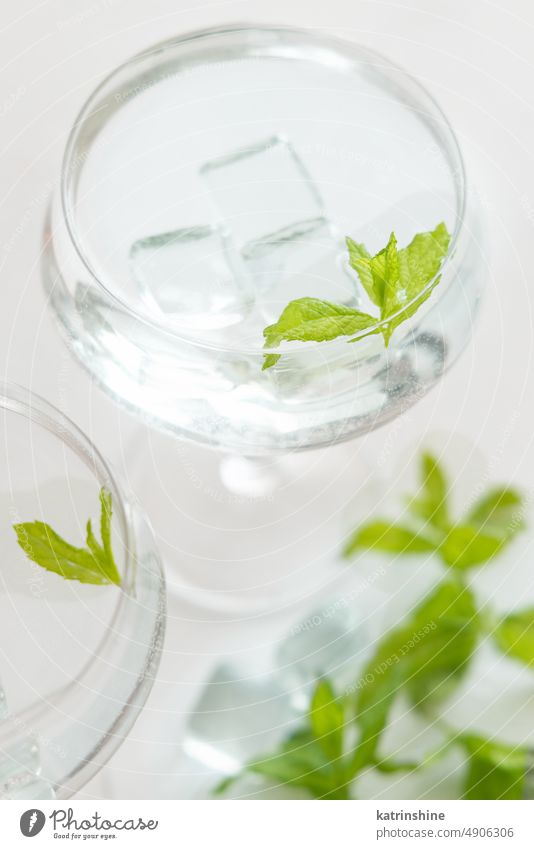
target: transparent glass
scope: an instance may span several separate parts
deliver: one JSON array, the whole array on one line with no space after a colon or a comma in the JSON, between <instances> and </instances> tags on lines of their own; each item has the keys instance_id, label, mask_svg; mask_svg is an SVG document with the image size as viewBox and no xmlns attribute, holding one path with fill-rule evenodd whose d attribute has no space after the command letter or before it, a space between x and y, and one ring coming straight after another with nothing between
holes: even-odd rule
<instances>
[{"instance_id":1,"label":"transparent glass","mask_svg":"<svg viewBox=\"0 0 534 849\"><path fill-rule=\"evenodd\" d=\"M0 386L0 480L1 571L0 618L0 798L66 798L79 791L106 762L128 734L151 689L161 653L165 616L165 591L163 575L151 528L133 499L123 491L97 451L72 422L40 398L15 385ZM99 491L103 485L111 492L113 505L112 534L114 555L121 575L121 586L83 584L49 572L27 558L18 541L12 525L41 519L74 545L84 545L86 520L92 517L95 533L99 527Z\"/></svg>"},{"instance_id":2,"label":"transparent glass","mask_svg":"<svg viewBox=\"0 0 534 849\"><path fill-rule=\"evenodd\" d=\"M418 83L383 57L357 45L291 28L237 26L197 32L155 46L115 70L88 99L73 127L65 153L60 185L52 200L45 230L44 279L51 305L75 354L111 395L156 424L180 436L250 457L328 444L353 437L389 421L420 398L455 360L471 336L473 320L486 272L480 248L479 220L455 135L439 107ZM265 371L262 329L277 317L289 299L309 295L358 306L361 292L347 264L343 240L347 233L376 252L394 229L401 245L444 220L453 236L439 285L417 313L397 328L387 349L379 335L320 343L287 343L277 364Z\"/></svg>"}]
</instances>

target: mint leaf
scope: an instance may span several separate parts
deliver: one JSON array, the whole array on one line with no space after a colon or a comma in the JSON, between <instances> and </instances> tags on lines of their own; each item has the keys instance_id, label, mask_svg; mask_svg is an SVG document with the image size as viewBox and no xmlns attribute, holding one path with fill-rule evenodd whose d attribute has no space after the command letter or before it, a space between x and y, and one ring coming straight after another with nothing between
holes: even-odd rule
<instances>
[{"instance_id":1,"label":"mint leaf","mask_svg":"<svg viewBox=\"0 0 534 849\"><path fill-rule=\"evenodd\" d=\"M394 329L407 318L413 315L439 281L438 271L447 252L450 239L445 223L441 223L433 231L418 234L407 247L398 250L395 234L391 233L388 245L372 257L364 246L347 236L346 241L350 264L357 272L359 279L369 298L381 310L379 318L343 305L315 298L305 297L291 301L284 309L277 322L264 329L264 348L276 348L284 341L329 341L341 336L353 336L363 330L369 329L371 333L379 331L373 329L379 320L392 319L380 330L387 345ZM264 356L263 370L270 368L278 361L280 355L271 353ZM433 286L426 287L434 280Z\"/></svg>"},{"instance_id":2,"label":"mint leaf","mask_svg":"<svg viewBox=\"0 0 534 849\"><path fill-rule=\"evenodd\" d=\"M372 549L392 553L409 554L434 551L436 547L433 541L417 531L379 519L370 522L357 529L348 539L343 550L343 557L350 557L361 549Z\"/></svg>"},{"instance_id":3,"label":"mint leaf","mask_svg":"<svg viewBox=\"0 0 534 849\"><path fill-rule=\"evenodd\" d=\"M494 640L502 652L530 666L534 666L534 609L529 609L517 613L513 613L505 617L499 624L493 633Z\"/></svg>"},{"instance_id":4,"label":"mint leaf","mask_svg":"<svg viewBox=\"0 0 534 849\"><path fill-rule=\"evenodd\" d=\"M439 547L439 552L446 565L456 569L465 570L488 562L498 554L507 540L505 538L482 532L478 527L471 525L463 525L459 524L452 528Z\"/></svg>"},{"instance_id":5,"label":"mint leaf","mask_svg":"<svg viewBox=\"0 0 534 849\"><path fill-rule=\"evenodd\" d=\"M371 266L371 256L363 244L357 243L349 237L346 237L346 243L349 255L349 264L357 271L359 279L369 298L375 305L380 307L382 303L383 295L381 291L376 292Z\"/></svg>"},{"instance_id":6,"label":"mint leaf","mask_svg":"<svg viewBox=\"0 0 534 849\"><path fill-rule=\"evenodd\" d=\"M326 680L322 680L317 684L312 697L309 714L309 721L312 732L327 756L334 760L341 758L343 750L344 722L344 711L342 705L337 701L330 682Z\"/></svg>"},{"instance_id":7,"label":"mint leaf","mask_svg":"<svg viewBox=\"0 0 534 849\"><path fill-rule=\"evenodd\" d=\"M452 527L440 546L440 553L446 565L460 569L467 569L489 561L497 555L525 525L521 515L523 500L521 495L514 490L503 487L495 487L479 500L468 514L466 524L460 523Z\"/></svg>"},{"instance_id":8,"label":"mint leaf","mask_svg":"<svg viewBox=\"0 0 534 849\"><path fill-rule=\"evenodd\" d=\"M364 767L375 764L377 750L380 744L381 737L387 725L391 708L403 682L403 670L394 659L391 663L387 660L388 667L384 670L371 662L364 671L360 679L360 688L357 696L355 708L356 712L356 721L359 731L359 741L352 757L350 774L354 778ZM380 653L380 647L375 655L377 659Z\"/></svg>"},{"instance_id":9,"label":"mint leaf","mask_svg":"<svg viewBox=\"0 0 534 849\"><path fill-rule=\"evenodd\" d=\"M461 678L467 669L478 640L477 610L474 599L470 591L457 582L449 581L441 584L420 603L411 616L399 626L393 629L383 638L360 678L355 707L356 720L361 730L361 737L355 756L354 766L358 769L373 761L395 697L402 688L408 693L415 704L441 695L452 688Z\"/></svg>"},{"instance_id":10,"label":"mint leaf","mask_svg":"<svg viewBox=\"0 0 534 849\"><path fill-rule=\"evenodd\" d=\"M462 798L470 800L518 800L523 798L525 780L528 767L528 751L522 747L514 747L485 739L476 735L466 735L461 739L468 755L468 769Z\"/></svg>"},{"instance_id":11,"label":"mint leaf","mask_svg":"<svg viewBox=\"0 0 534 849\"><path fill-rule=\"evenodd\" d=\"M112 495L103 487L100 492L102 546L96 539L92 530L91 521L87 521L86 548L78 548L68 543L47 524L39 521L17 524L13 526L19 545L29 559L46 569L70 580L76 580L82 583L99 584L121 584L121 578L113 556L111 539Z\"/></svg>"},{"instance_id":12,"label":"mint leaf","mask_svg":"<svg viewBox=\"0 0 534 849\"><path fill-rule=\"evenodd\" d=\"M495 487L486 494L477 502L468 515L469 522L490 531L495 530L502 536L508 536L513 534L524 527L522 515L523 499L520 493L515 490L505 487Z\"/></svg>"},{"instance_id":13,"label":"mint leaf","mask_svg":"<svg viewBox=\"0 0 534 849\"><path fill-rule=\"evenodd\" d=\"M414 526L410 525L410 519L401 525L383 518L371 521L355 530L347 539L342 553L344 557L350 557L362 549L376 550L389 553L410 554L436 551L446 566L460 570L466 570L490 561L501 551L524 526L522 511L523 500L521 494L506 487L494 487L480 499L467 515L465 521L452 522L449 504L449 488L445 472L433 454L423 453L420 460L420 472L421 486L417 495L408 499L408 507ZM425 524L421 529L421 519Z\"/></svg>"},{"instance_id":14,"label":"mint leaf","mask_svg":"<svg viewBox=\"0 0 534 849\"><path fill-rule=\"evenodd\" d=\"M448 503L448 486L445 474L435 457L428 453L423 453L420 460L421 491L417 496L409 501L409 509L417 517L423 519L436 529L443 532L447 531L451 524L450 520Z\"/></svg>"},{"instance_id":15,"label":"mint leaf","mask_svg":"<svg viewBox=\"0 0 534 849\"><path fill-rule=\"evenodd\" d=\"M352 335L375 325L376 319L367 314L345 306L314 298L305 297L290 302L284 309L277 322L264 329L265 348L278 347L282 341L328 341L341 336ZM263 370L275 364L280 355L267 354L264 358Z\"/></svg>"},{"instance_id":16,"label":"mint leaf","mask_svg":"<svg viewBox=\"0 0 534 849\"><path fill-rule=\"evenodd\" d=\"M373 257L369 255L364 246L347 238L350 265L356 270L362 285L373 303L380 307L380 321L391 319L382 331L386 345L396 327L414 314L429 296L440 279L438 273L445 257L450 243L450 236L444 223L440 223L433 231L417 234L407 247L398 251L396 237L393 232L386 247Z\"/></svg>"},{"instance_id":17,"label":"mint leaf","mask_svg":"<svg viewBox=\"0 0 534 849\"><path fill-rule=\"evenodd\" d=\"M386 296L382 310L381 319L385 318L403 309L402 314L396 317L389 323L385 337L387 343L394 329L401 323L413 315L430 295L440 279L438 273L449 246L450 236L444 223L440 223L433 231L417 234L409 245L397 253L398 274L386 288ZM402 309L413 299L417 299L408 308ZM424 291L432 279L434 284Z\"/></svg>"}]
</instances>

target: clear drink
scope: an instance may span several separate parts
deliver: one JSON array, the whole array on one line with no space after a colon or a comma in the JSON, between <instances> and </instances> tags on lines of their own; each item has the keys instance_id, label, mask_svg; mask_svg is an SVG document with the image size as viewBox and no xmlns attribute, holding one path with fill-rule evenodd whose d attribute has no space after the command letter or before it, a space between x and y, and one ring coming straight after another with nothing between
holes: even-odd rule
<instances>
[{"instance_id":1,"label":"clear drink","mask_svg":"<svg viewBox=\"0 0 534 849\"><path fill-rule=\"evenodd\" d=\"M392 418L424 394L456 358L470 336L484 272L461 156L449 124L431 98L408 76L381 57L359 47L299 31L237 28L197 33L145 52L116 71L88 101L71 135L65 157L61 189L53 201L46 233L45 280L55 310L76 354L112 395L175 434L251 455L331 443L362 433ZM440 284L426 303L396 330L387 350L379 334L348 344L345 338L323 343L287 343L276 366L263 372L263 330L293 298L313 296L367 309L366 298L346 259L345 234L365 243L372 254L384 246L393 229L401 245L444 220L453 237Z\"/></svg>"}]
</instances>

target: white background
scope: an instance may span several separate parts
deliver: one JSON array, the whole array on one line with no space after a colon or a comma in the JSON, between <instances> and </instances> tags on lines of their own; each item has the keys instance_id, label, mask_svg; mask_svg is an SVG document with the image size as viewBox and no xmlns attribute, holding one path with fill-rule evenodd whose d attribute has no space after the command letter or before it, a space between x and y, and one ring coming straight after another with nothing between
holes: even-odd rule
<instances>
[{"instance_id":1,"label":"white background","mask_svg":"<svg viewBox=\"0 0 534 849\"><path fill-rule=\"evenodd\" d=\"M486 297L473 341L455 368L416 409L402 427L390 425L398 453L431 430L455 431L477 442L490 461L495 479L514 479L530 487L533 473L532 273L534 236L534 5L528 0L415 0L383 2L379 0L243 0L239 2L205 2L201 0L8 0L2 3L0 31L0 372L46 397L76 421L129 482L149 513L168 564L201 557L220 569L221 550L228 558L277 538L276 517L265 527L260 514L228 519L225 505L217 495L192 485L191 464L205 480L216 480L216 457L195 447L187 447L187 462L162 463L161 458L172 456L172 439L151 434L106 398L65 350L47 310L41 287L39 267L41 230L47 199L57 174L66 135L81 103L106 73L129 56L152 43L190 29L236 21L292 24L334 33L380 50L421 79L443 106L459 136L471 176L481 194L488 225L491 266ZM178 755L183 716L217 656L269 640L271 624L262 618L230 623L176 597L170 604L167 644L160 677L145 712L122 750L85 790L83 796L149 797L155 793L153 727L162 716L170 729L166 745L159 744L166 770ZM388 438L388 427L364 439L330 451L328 458L316 455L317 484L327 467L346 477L331 511L341 510L348 496L346 470L371 465ZM229 544L208 528L235 520ZM169 795L187 795L187 777L168 786ZM281 546L275 557L294 560L297 547ZM305 525L317 519L304 509L295 520Z\"/></svg>"}]
</instances>

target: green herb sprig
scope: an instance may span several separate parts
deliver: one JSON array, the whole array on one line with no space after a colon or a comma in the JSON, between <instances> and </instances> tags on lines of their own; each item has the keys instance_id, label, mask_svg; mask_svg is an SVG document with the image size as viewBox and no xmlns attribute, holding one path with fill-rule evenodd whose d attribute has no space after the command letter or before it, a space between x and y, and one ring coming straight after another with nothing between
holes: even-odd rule
<instances>
[{"instance_id":1,"label":"green herb sprig","mask_svg":"<svg viewBox=\"0 0 534 849\"><path fill-rule=\"evenodd\" d=\"M431 294L440 279L439 272L450 243L450 236L444 223L440 223L434 230L417 234L407 247L398 249L395 234L391 233L387 246L372 257L364 245L346 237L350 266L356 271L361 284L373 305L378 308L379 314L374 316L347 306L316 298L304 297L291 301L284 309L277 322L264 329L264 347L275 348L285 341L328 341L343 336L352 336L368 329L367 336L381 331L387 347L396 327L413 315ZM281 354L265 354L263 370L270 368L280 359Z\"/></svg>"},{"instance_id":2,"label":"green herb sprig","mask_svg":"<svg viewBox=\"0 0 534 849\"><path fill-rule=\"evenodd\" d=\"M449 501L449 488L445 475L438 462L430 453L423 453L420 462L420 485L418 493L407 500L408 518L400 524L380 517L360 526L349 536L343 551L344 557L350 557L361 550L376 550L390 553L407 554L435 552L446 566L456 570L466 570L490 561L505 547L524 526L522 515L522 496L510 487L494 486L477 501L460 519L453 519Z\"/></svg>"},{"instance_id":3,"label":"green herb sprig","mask_svg":"<svg viewBox=\"0 0 534 849\"><path fill-rule=\"evenodd\" d=\"M454 748L462 750L465 766L461 797L468 799L523 799L534 756L526 746L512 746L502 741L448 728L439 715L439 705L455 690L468 671L475 652L483 639L489 637L499 651L516 661L534 668L534 607L501 618L485 606L481 608L465 579L466 570L492 560L524 525L522 495L509 487L491 488L458 523L453 521L447 480L443 470L434 456L425 453L421 459L421 485L418 494L407 501L415 525L401 526L382 520L370 522L353 533L343 551L347 558L361 549L373 549L402 555L436 551L447 570L444 579L420 601L407 617L380 639L355 685L339 693L327 678L317 681L303 725L275 750L248 764L242 772L223 781L215 791L222 794L245 773L257 775L268 781L303 789L309 796L322 799L346 799L351 797L360 774L371 769L386 773L404 773L423 770ZM443 741L437 750L414 762L397 761L382 755L381 744L394 704L402 694L430 725L436 723L443 733ZM449 542L454 533L455 546Z\"/></svg>"},{"instance_id":4,"label":"green herb sprig","mask_svg":"<svg viewBox=\"0 0 534 849\"><path fill-rule=\"evenodd\" d=\"M114 558L111 539L112 495L104 486L99 495L101 513L100 524L101 544L96 538L89 519L86 526L86 547L76 547L67 542L46 523L38 521L17 524L13 525L19 545L28 558L40 566L69 580L76 580L82 583L103 585L108 584L120 585L121 577Z\"/></svg>"}]
</instances>

